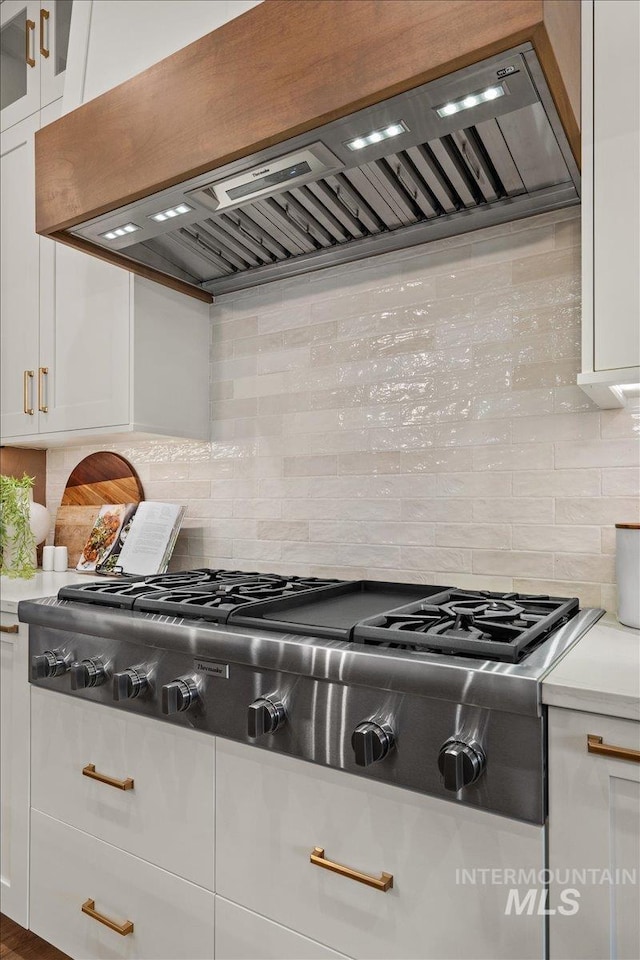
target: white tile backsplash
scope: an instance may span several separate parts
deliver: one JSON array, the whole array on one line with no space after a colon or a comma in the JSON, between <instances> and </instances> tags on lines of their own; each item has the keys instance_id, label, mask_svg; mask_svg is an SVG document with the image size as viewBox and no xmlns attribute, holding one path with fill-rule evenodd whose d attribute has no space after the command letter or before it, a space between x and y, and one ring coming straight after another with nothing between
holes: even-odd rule
<instances>
[{"instance_id":1,"label":"white tile backsplash","mask_svg":"<svg viewBox=\"0 0 640 960\"><path fill-rule=\"evenodd\" d=\"M175 550L173 566L215 565L326 576L388 578L465 587L578 595L584 605L614 604L614 523L640 519L640 411L599 411L574 384L580 363L580 283L579 214L565 210L219 298L211 312L211 443L153 441L112 445L138 469L148 499L176 500L188 504L187 519ZM93 448L74 448L48 451L48 504L55 509L71 468Z\"/></svg>"}]
</instances>

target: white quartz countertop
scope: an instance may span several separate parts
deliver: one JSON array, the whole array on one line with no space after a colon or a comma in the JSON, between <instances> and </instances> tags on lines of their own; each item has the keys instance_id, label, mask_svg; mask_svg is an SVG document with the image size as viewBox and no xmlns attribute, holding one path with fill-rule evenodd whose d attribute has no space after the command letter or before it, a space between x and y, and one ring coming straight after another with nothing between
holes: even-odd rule
<instances>
[{"instance_id":1,"label":"white quartz countertop","mask_svg":"<svg viewBox=\"0 0 640 960\"><path fill-rule=\"evenodd\" d=\"M610 616L605 616L594 625L546 677L542 686L542 699L545 704L587 712L630 719L640 720L640 631L622 625Z\"/></svg>"},{"instance_id":2,"label":"white quartz countertop","mask_svg":"<svg viewBox=\"0 0 640 960\"><path fill-rule=\"evenodd\" d=\"M18 603L23 600L32 600L56 595L61 587L80 582L88 582L96 579L95 574L83 574L71 569L65 572L45 572L38 570L33 578L28 580L11 578L4 576L0 577L0 610L5 613L17 613Z\"/></svg>"}]
</instances>

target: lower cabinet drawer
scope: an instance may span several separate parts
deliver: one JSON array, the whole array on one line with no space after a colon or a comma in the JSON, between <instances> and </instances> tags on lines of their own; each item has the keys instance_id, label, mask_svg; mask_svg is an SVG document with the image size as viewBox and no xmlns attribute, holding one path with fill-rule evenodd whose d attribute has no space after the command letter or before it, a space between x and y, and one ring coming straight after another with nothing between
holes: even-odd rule
<instances>
[{"instance_id":1,"label":"lower cabinet drawer","mask_svg":"<svg viewBox=\"0 0 640 960\"><path fill-rule=\"evenodd\" d=\"M149 864L32 809L31 824L30 927L37 934L77 960L104 960L108 957L134 960L214 960L214 894ZM82 910L83 906L121 929L114 929Z\"/></svg>"},{"instance_id":2,"label":"lower cabinet drawer","mask_svg":"<svg viewBox=\"0 0 640 960\"><path fill-rule=\"evenodd\" d=\"M44 813L213 891L214 835L214 775L215 739L208 735L172 725L33 687L31 702L31 806ZM133 783L132 789L120 789L128 781Z\"/></svg>"},{"instance_id":3,"label":"lower cabinet drawer","mask_svg":"<svg viewBox=\"0 0 640 960\"><path fill-rule=\"evenodd\" d=\"M541 958L544 954L544 916L508 911L510 884L504 880L487 881L488 870L523 872L535 875L544 868L544 829L449 802L431 798L244 745L218 739L216 757L216 893L349 957L386 960L442 958ZM531 884L516 888L521 899ZM310 857L315 847L325 849L314 857Z\"/></svg>"},{"instance_id":4,"label":"lower cabinet drawer","mask_svg":"<svg viewBox=\"0 0 640 960\"><path fill-rule=\"evenodd\" d=\"M216 915L215 954L216 960L304 960L344 960L344 955L337 953L310 939L220 897L216 897Z\"/></svg>"}]
</instances>

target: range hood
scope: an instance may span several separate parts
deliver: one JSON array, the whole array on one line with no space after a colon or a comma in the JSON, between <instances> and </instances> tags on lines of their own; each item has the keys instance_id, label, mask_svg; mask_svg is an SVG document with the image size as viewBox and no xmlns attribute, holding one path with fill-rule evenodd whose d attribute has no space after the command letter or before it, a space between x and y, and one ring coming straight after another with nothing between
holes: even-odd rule
<instances>
[{"instance_id":1,"label":"range hood","mask_svg":"<svg viewBox=\"0 0 640 960\"><path fill-rule=\"evenodd\" d=\"M579 171L533 43L527 42L260 149L238 154L231 161L86 219L78 216L62 231L39 231L204 298L438 239L579 202ZM391 7L409 7L399 0ZM470 6L450 1L450 7Z\"/></svg>"}]
</instances>

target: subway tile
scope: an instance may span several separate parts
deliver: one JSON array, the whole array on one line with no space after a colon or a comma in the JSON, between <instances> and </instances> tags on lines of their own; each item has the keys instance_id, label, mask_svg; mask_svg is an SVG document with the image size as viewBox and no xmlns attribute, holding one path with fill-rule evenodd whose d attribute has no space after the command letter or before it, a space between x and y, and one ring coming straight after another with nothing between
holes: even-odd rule
<instances>
[{"instance_id":1,"label":"subway tile","mask_svg":"<svg viewBox=\"0 0 640 960\"><path fill-rule=\"evenodd\" d=\"M289 456L284 458L284 476L327 476L336 474L338 462L336 456Z\"/></svg>"},{"instance_id":2,"label":"subway tile","mask_svg":"<svg viewBox=\"0 0 640 960\"><path fill-rule=\"evenodd\" d=\"M465 549L456 549L441 547L419 547L403 547L401 551L401 564L408 569L424 570L436 573L459 572L471 572L471 550Z\"/></svg>"},{"instance_id":3,"label":"subway tile","mask_svg":"<svg viewBox=\"0 0 640 960\"><path fill-rule=\"evenodd\" d=\"M299 498L286 503L286 515L294 519L304 519L326 521L341 520L374 521L399 520L401 513L401 502L394 500L354 500L334 498L330 499L313 499Z\"/></svg>"},{"instance_id":4,"label":"subway tile","mask_svg":"<svg viewBox=\"0 0 640 960\"><path fill-rule=\"evenodd\" d=\"M611 525L618 523L640 522L640 500L636 498L612 497L599 497L597 498L560 498L556 500L555 515L556 523Z\"/></svg>"},{"instance_id":5,"label":"subway tile","mask_svg":"<svg viewBox=\"0 0 640 960\"><path fill-rule=\"evenodd\" d=\"M504 524L451 523L444 523L440 522L435 525L435 541L437 546L476 548L483 548L501 550L509 550L512 544L511 533L511 525Z\"/></svg>"},{"instance_id":6,"label":"subway tile","mask_svg":"<svg viewBox=\"0 0 640 960\"><path fill-rule=\"evenodd\" d=\"M499 497L510 496L512 492L512 474L508 472L492 472L488 474L476 472L469 473L438 474L436 478L436 491L438 496L449 497Z\"/></svg>"},{"instance_id":7,"label":"subway tile","mask_svg":"<svg viewBox=\"0 0 640 960\"><path fill-rule=\"evenodd\" d=\"M304 541L309 540L309 523L304 521L294 521L288 520L263 520L258 523L258 537L262 540L271 540Z\"/></svg>"},{"instance_id":8,"label":"subway tile","mask_svg":"<svg viewBox=\"0 0 640 960\"><path fill-rule=\"evenodd\" d=\"M445 449L414 451L404 451L343 454L338 458L338 473L343 474L356 474L369 475L373 473L391 474L396 473L427 473L470 469L471 462L471 449Z\"/></svg>"},{"instance_id":9,"label":"subway tile","mask_svg":"<svg viewBox=\"0 0 640 960\"><path fill-rule=\"evenodd\" d=\"M552 577L554 572L553 554L549 553L509 550L491 550L473 549L472 567L473 573L480 574L503 575L513 577Z\"/></svg>"},{"instance_id":10,"label":"subway tile","mask_svg":"<svg viewBox=\"0 0 640 960\"><path fill-rule=\"evenodd\" d=\"M514 524L512 528L513 540L513 548L517 550L536 551L544 551L556 553L601 553L601 527L595 526L524 524Z\"/></svg>"},{"instance_id":11,"label":"subway tile","mask_svg":"<svg viewBox=\"0 0 640 960\"><path fill-rule=\"evenodd\" d=\"M436 522L441 521L464 522L471 522L474 504L469 500L446 498L433 498L435 499L407 500L402 501L401 516L404 521L419 521Z\"/></svg>"},{"instance_id":12,"label":"subway tile","mask_svg":"<svg viewBox=\"0 0 640 960\"><path fill-rule=\"evenodd\" d=\"M517 284L557 277L563 275L572 275L579 274L581 264L580 259L580 249L571 247L513 260L511 264L513 283Z\"/></svg>"},{"instance_id":13,"label":"subway tile","mask_svg":"<svg viewBox=\"0 0 640 960\"><path fill-rule=\"evenodd\" d=\"M554 501L550 498L541 497L537 498L514 498L486 499L478 498L472 501L472 518L474 522L493 522L547 524L553 522Z\"/></svg>"},{"instance_id":14,"label":"subway tile","mask_svg":"<svg viewBox=\"0 0 640 960\"><path fill-rule=\"evenodd\" d=\"M562 497L599 497L601 481L599 469L580 469L548 470L542 475L539 470L531 471L518 471L513 473L513 496L518 497L534 497L542 492L547 496Z\"/></svg>"},{"instance_id":15,"label":"subway tile","mask_svg":"<svg viewBox=\"0 0 640 960\"><path fill-rule=\"evenodd\" d=\"M606 468L601 471L602 475L602 492L604 496L640 497L640 464L639 466L629 467Z\"/></svg>"},{"instance_id":16,"label":"subway tile","mask_svg":"<svg viewBox=\"0 0 640 960\"><path fill-rule=\"evenodd\" d=\"M281 502L273 499L238 499L233 502L233 517L239 518L272 519L281 517L282 509ZM263 538L261 533L259 538Z\"/></svg>"},{"instance_id":17,"label":"subway tile","mask_svg":"<svg viewBox=\"0 0 640 960\"><path fill-rule=\"evenodd\" d=\"M637 466L640 460L640 444L636 438L624 440L604 440L561 442L555 444L555 463L558 468L593 467L632 467Z\"/></svg>"},{"instance_id":18,"label":"subway tile","mask_svg":"<svg viewBox=\"0 0 640 960\"><path fill-rule=\"evenodd\" d=\"M499 445L483 447L477 447L473 449L473 469L478 471L539 470L553 470L553 444L524 444L515 442L507 446Z\"/></svg>"},{"instance_id":19,"label":"subway tile","mask_svg":"<svg viewBox=\"0 0 640 960\"><path fill-rule=\"evenodd\" d=\"M614 556L599 554L555 554L553 577L558 580L585 581L600 583L614 582Z\"/></svg>"},{"instance_id":20,"label":"subway tile","mask_svg":"<svg viewBox=\"0 0 640 960\"><path fill-rule=\"evenodd\" d=\"M599 423L597 415L592 413L578 413L574 414L556 414L551 416L524 418L513 423L513 437L514 443L530 443L586 440L590 440L599 437Z\"/></svg>"},{"instance_id":21,"label":"subway tile","mask_svg":"<svg viewBox=\"0 0 640 960\"><path fill-rule=\"evenodd\" d=\"M601 431L601 436L605 439L632 438L640 439L640 413L635 404L619 410L606 410L600 411Z\"/></svg>"},{"instance_id":22,"label":"subway tile","mask_svg":"<svg viewBox=\"0 0 640 960\"><path fill-rule=\"evenodd\" d=\"M613 526L607 526L599 528L601 535L601 544L600 549L602 554L611 554L615 555L616 551L616 528Z\"/></svg>"}]
</instances>

